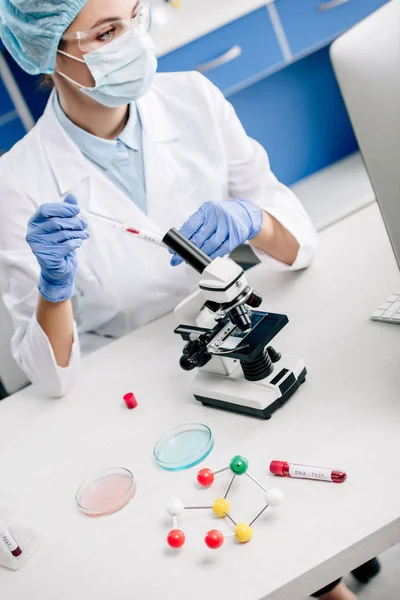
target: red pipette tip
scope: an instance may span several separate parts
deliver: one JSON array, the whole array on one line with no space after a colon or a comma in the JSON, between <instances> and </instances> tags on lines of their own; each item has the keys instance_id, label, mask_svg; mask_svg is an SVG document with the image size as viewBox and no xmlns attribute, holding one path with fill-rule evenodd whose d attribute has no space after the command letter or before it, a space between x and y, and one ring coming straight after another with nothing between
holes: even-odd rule
<instances>
[{"instance_id":1,"label":"red pipette tip","mask_svg":"<svg viewBox=\"0 0 400 600\"><path fill-rule=\"evenodd\" d=\"M130 409L133 409L137 407L138 405L137 401L134 394L132 393L127 393L123 398L127 407Z\"/></svg>"}]
</instances>

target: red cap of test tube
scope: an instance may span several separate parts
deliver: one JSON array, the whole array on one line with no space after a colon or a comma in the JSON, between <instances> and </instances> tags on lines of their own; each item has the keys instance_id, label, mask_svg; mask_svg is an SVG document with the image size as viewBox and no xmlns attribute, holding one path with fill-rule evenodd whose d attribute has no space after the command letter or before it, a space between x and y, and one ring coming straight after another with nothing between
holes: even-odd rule
<instances>
[{"instance_id":1,"label":"red cap of test tube","mask_svg":"<svg viewBox=\"0 0 400 600\"><path fill-rule=\"evenodd\" d=\"M284 461L272 461L270 465L270 472L275 475L281 476L285 476L287 473L288 467L288 463Z\"/></svg>"},{"instance_id":2,"label":"red cap of test tube","mask_svg":"<svg viewBox=\"0 0 400 600\"><path fill-rule=\"evenodd\" d=\"M127 407L130 409L133 409L137 407L138 405L137 401L134 394L132 393L127 393L123 398Z\"/></svg>"}]
</instances>

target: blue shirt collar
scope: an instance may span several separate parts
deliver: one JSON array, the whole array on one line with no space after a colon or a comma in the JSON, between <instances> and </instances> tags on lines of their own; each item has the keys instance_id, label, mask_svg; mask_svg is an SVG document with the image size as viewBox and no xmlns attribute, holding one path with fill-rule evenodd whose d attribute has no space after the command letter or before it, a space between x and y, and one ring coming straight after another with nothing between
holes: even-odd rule
<instances>
[{"instance_id":1,"label":"blue shirt collar","mask_svg":"<svg viewBox=\"0 0 400 600\"><path fill-rule=\"evenodd\" d=\"M141 134L139 117L136 104L131 104L129 117L126 126L119 136L114 140L107 140L93 135L80 128L71 121L64 112L60 105L57 93L54 96L54 109L59 121L68 135L86 157L107 171L110 168L115 158L118 154L118 142L122 143L131 150L139 151Z\"/></svg>"}]
</instances>

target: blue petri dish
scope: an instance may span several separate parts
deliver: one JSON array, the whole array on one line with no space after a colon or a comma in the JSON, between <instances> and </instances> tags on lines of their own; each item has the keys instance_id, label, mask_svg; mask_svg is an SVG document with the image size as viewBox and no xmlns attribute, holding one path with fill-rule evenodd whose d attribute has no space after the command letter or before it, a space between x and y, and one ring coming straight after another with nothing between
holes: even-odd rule
<instances>
[{"instance_id":1,"label":"blue petri dish","mask_svg":"<svg viewBox=\"0 0 400 600\"><path fill-rule=\"evenodd\" d=\"M166 470L173 471L178 471L190 468L198 464L208 456L213 448L214 444L213 436L211 431L206 425L198 423L189 423L177 426L159 439L154 448L154 456L159 466Z\"/></svg>"}]
</instances>

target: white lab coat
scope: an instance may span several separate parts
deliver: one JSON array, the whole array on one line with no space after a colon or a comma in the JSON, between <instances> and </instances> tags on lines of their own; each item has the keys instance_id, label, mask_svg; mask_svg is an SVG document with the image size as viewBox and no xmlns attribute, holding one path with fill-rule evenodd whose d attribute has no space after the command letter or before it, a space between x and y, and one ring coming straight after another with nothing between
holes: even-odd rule
<instances>
[{"instance_id":1,"label":"white lab coat","mask_svg":"<svg viewBox=\"0 0 400 600\"><path fill-rule=\"evenodd\" d=\"M195 289L198 275L186 266L171 268L169 252L127 235L117 233L102 223L92 222L91 237L78 252L79 263L76 281L77 294L74 300L76 324L72 355L68 368L58 368L48 339L34 317L38 294L39 266L25 239L28 220L40 204L61 201L70 191L77 196L80 207L114 217L134 226L150 229L159 228L163 233L173 226L178 227L204 202L243 198L257 203L282 223L298 239L300 250L292 270L307 267L311 262L316 246L315 229L300 203L290 190L278 182L270 170L268 156L262 147L247 136L232 107L217 88L197 73L158 74L151 91L137 103L143 126L143 144L148 212L147 217L95 166L86 159L60 126L50 101L43 116L31 132L0 160L0 285L4 300L12 316L15 331L12 342L13 355L30 380L49 395L60 396L70 389L80 357L79 333L90 332L117 337L127 333L172 310L178 302ZM288 268L262 253L257 254L275 268Z\"/></svg>"}]
</instances>

